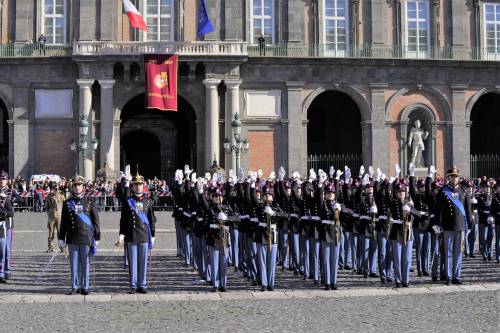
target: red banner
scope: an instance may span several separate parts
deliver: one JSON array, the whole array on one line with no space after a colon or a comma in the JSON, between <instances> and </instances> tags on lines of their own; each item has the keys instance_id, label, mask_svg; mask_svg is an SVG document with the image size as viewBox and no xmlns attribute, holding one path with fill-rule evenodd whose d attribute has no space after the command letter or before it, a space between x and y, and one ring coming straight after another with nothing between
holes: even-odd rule
<instances>
[{"instance_id":1,"label":"red banner","mask_svg":"<svg viewBox=\"0 0 500 333\"><path fill-rule=\"evenodd\" d=\"M145 69L146 99L146 108L154 108L162 110L177 111L177 79L178 57L175 53L174 55L144 55Z\"/></svg>"}]
</instances>

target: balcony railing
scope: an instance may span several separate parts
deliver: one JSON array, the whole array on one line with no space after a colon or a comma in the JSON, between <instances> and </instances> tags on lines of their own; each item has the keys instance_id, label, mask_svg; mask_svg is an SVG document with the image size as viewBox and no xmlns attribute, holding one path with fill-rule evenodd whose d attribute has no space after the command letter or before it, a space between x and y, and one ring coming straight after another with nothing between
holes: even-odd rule
<instances>
[{"instance_id":1,"label":"balcony railing","mask_svg":"<svg viewBox=\"0 0 500 333\"><path fill-rule=\"evenodd\" d=\"M80 41L73 44L73 55L126 55L149 54L153 53L160 54L176 54L188 56L247 56L246 43L240 42L112 42L82 42Z\"/></svg>"},{"instance_id":2,"label":"balcony railing","mask_svg":"<svg viewBox=\"0 0 500 333\"><path fill-rule=\"evenodd\" d=\"M8 44L0 44L0 58L12 58L35 57L58 57L71 56L71 45L52 45L48 44L44 45L37 43L24 44L14 43L10 43Z\"/></svg>"},{"instance_id":3,"label":"balcony railing","mask_svg":"<svg viewBox=\"0 0 500 333\"><path fill-rule=\"evenodd\" d=\"M339 49L330 44L307 45L290 43L261 46L249 44L242 42L209 42L205 41L185 42L130 42L108 41L76 41L69 45L57 45L25 44L13 43L0 45L0 58L75 56L138 55L156 53L174 53L184 56L222 56L255 57L304 58L350 58L440 60L475 61L500 61L500 53L490 49L467 48L461 47L429 47L418 50L408 47L380 46L369 45Z\"/></svg>"}]
</instances>

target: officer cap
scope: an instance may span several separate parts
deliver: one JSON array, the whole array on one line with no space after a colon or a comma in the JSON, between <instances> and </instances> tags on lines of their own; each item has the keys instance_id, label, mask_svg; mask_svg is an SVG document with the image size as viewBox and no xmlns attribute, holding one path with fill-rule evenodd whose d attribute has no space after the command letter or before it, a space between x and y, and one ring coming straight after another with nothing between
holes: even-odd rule
<instances>
[{"instance_id":1,"label":"officer cap","mask_svg":"<svg viewBox=\"0 0 500 333\"><path fill-rule=\"evenodd\" d=\"M455 166L451 168L447 171L447 176L459 176L460 172L460 170Z\"/></svg>"},{"instance_id":2,"label":"officer cap","mask_svg":"<svg viewBox=\"0 0 500 333\"><path fill-rule=\"evenodd\" d=\"M79 175L75 175L71 180L71 183L74 185L83 185L85 184L85 180L84 177L83 177Z\"/></svg>"}]
</instances>

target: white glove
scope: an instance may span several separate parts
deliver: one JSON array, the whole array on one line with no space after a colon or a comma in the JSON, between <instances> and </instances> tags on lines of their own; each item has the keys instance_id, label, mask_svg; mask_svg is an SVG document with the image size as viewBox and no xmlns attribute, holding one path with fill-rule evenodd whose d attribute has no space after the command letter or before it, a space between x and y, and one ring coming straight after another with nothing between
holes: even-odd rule
<instances>
[{"instance_id":1,"label":"white glove","mask_svg":"<svg viewBox=\"0 0 500 333\"><path fill-rule=\"evenodd\" d=\"M411 207L407 204L406 203L403 207L403 212L405 213L409 213L411 211Z\"/></svg>"},{"instance_id":2,"label":"white glove","mask_svg":"<svg viewBox=\"0 0 500 333\"><path fill-rule=\"evenodd\" d=\"M389 184L390 182L391 184L395 181L396 177L391 176L389 180Z\"/></svg>"},{"instance_id":3,"label":"white glove","mask_svg":"<svg viewBox=\"0 0 500 333\"><path fill-rule=\"evenodd\" d=\"M434 230L435 234L439 234L442 233L442 228L440 226L436 225L435 225L431 228Z\"/></svg>"},{"instance_id":4,"label":"white glove","mask_svg":"<svg viewBox=\"0 0 500 333\"><path fill-rule=\"evenodd\" d=\"M262 178L263 174L263 172L260 168L257 172L257 178Z\"/></svg>"},{"instance_id":5,"label":"white glove","mask_svg":"<svg viewBox=\"0 0 500 333\"><path fill-rule=\"evenodd\" d=\"M436 170L434 165L431 165L428 170L428 177L429 177L433 178L435 173L436 173Z\"/></svg>"},{"instance_id":6,"label":"white glove","mask_svg":"<svg viewBox=\"0 0 500 333\"><path fill-rule=\"evenodd\" d=\"M99 241L96 241L95 244L97 247L99 245Z\"/></svg>"},{"instance_id":7,"label":"white glove","mask_svg":"<svg viewBox=\"0 0 500 333\"><path fill-rule=\"evenodd\" d=\"M228 175L228 176L230 179L233 175L234 177L234 173L233 169L230 169Z\"/></svg>"},{"instance_id":8,"label":"white glove","mask_svg":"<svg viewBox=\"0 0 500 333\"><path fill-rule=\"evenodd\" d=\"M119 237L119 239L117 243L116 244L118 245L122 243L123 243L123 242L125 238L126 237L122 234L120 234Z\"/></svg>"},{"instance_id":9,"label":"white glove","mask_svg":"<svg viewBox=\"0 0 500 333\"><path fill-rule=\"evenodd\" d=\"M190 171L189 165L186 164L184 167L184 175L187 177L192 171L191 169Z\"/></svg>"},{"instance_id":10,"label":"white glove","mask_svg":"<svg viewBox=\"0 0 500 333\"><path fill-rule=\"evenodd\" d=\"M182 170L178 170L176 171L176 175L175 179L176 181L179 185L182 184L183 180L183 174Z\"/></svg>"},{"instance_id":11,"label":"white glove","mask_svg":"<svg viewBox=\"0 0 500 333\"><path fill-rule=\"evenodd\" d=\"M273 181L275 180L276 176L276 175L275 171L271 171L269 176L268 180Z\"/></svg>"},{"instance_id":12,"label":"white glove","mask_svg":"<svg viewBox=\"0 0 500 333\"><path fill-rule=\"evenodd\" d=\"M219 220L226 221L227 219L227 215L223 212L219 212L217 216L218 221Z\"/></svg>"},{"instance_id":13,"label":"white glove","mask_svg":"<svg viewBox=\"0 0 500 333\"><path fill-rule=\"evenodd\" d=\"M329 171L329 176L332 177L334 176L335 172L335 168L332 166L330 166Z\"/></svg>"},{"instance_id":14,"label":"white glove","mask_svg":"<svg viewBox=\"0 0 500 333\"><path fill-rule=\"evenodd\" d=\"M204 178L208 181L212 180L211 179L211 175L208 171L207 173L206 171L205 176Z\"/></svg>"},{"instance_id":15,"label":"white glove","mask_svg":"<svg viewBox=\"0 0 500 333\"><path fill-rule=\"evenodd\" d=\"M237 182L238 180L236 176L234 175L230 177L229 176L228 182L232 185L234 186Z\"/></svg>"},{"instance_id":16,"label":"white glove","mask_svg":"<svg viewBox=\"0 0 500 333\"><path fill-rule=\"evenodd\" d=\"M487 219L487 223L489 224L493 224L495 221L493 217L491 216L490 215Z\"/></svg>"},{"instance_id":17,"label":"white glove","mask_svg":"<svg viewBox=\"0 0 500 333\"><path fill-rule=\"evenodd\" d=\"M196 172L192 172L194 173L191 173L191 182L194 182L192 183L196 182L197 178L196 176L197 176Z\"/></svg>"},{"instance_id":18,"label":"white glove","mask_svg":"<svg viewBox=\"0 0 500 333\"><path fill-rule=\"evenodd\" d=\"M369 183L369 175L367 174L365 174L362 179L361 181L361 185L364 186Z\"/></svg>"},{"instance_id":19,"label":"white glove","mask_svg":"<svg viewBox=\"0 0 500 333\"><path fill-rule=\"evenodd\" d=\"M204 183L204 179L203 178L199 178L197 181L197 189L199 194L202 194L203 192Z\"/></svg>"},{"instance_id":20,"label":"white glove","mask_svg":"<svg viewBox=\"0 0 500 333\"><path fill-rule=\"evenodd\" d=\"M377 214L378 212L377 206L375 205L373 206L371 206L370 209L370 213Z\"/></svg>"},{"instance_id":21,"label":"white glove","mask_svg":"<svg viewBox=\"0 0 500 333\"><path fill-rule=\"evenodd\" d=\"M368 173L370 177L373 177L374 171L373 167L371 166L369 166Z\"/></svg>"},{"instance_id":22,"label":"white glove","mask_svg":"<svg viewBox=\"0 0 500 333\"><path fill-rule=\"evenodd\" d=\"M257 174L253 172L252 172L250 176L250 182L253 184L255 184L257 179Z\"/></svg>"},{"instance_id":23,"label":"white glove","mask_svg":"<svg viewBox=\"0 0 500 333\"><path fill-rule=\"evenodd\" d=\"M359 170L359 177L362 177L364 175L365 171L365 169L363 165L362 164Z\"/></svg>"},{"instance_id":24,"label":"white glove","mask_svg":"<svg viewBox=\"0 0 500 333\"><path fill-rule=\"evenodd\" d=\"M381 180L384 180L388 177L386 175L382 173L381 178Z\"/></svg>"},{"instance_id":25,"label":"white glove","mask_svg":"<svg viewBox=\"0 0 500 333\"><path fill-rule=\"evenodd\" d=\"M117 177L117 182L121 182L121 181L124 177L125 176L124 172L120 171L119 172L119 173Z\"/></svg>"},{"instance_id":26,"label":"white glove","mask_svg":"<svg viewBox=\"0 0 500 333\"><path fill-rule=\"evenodd\" d=\"M471 203L473 204L477 204L478 201L477 200L474 195L471 199Z\"/></svg>"},{"instance_id":27,"label":"white glove","mask_svg":"<svg viewBox=\"0 0 500 333\"><path fill-rule=\"evenodd\" d=\"M395 167L396 177L399 177L401 170L399 164L396 164Z\"/></svg>"},{"instance_id":28,"label":"white glove","mask_svg":"<svg viewBox=\"0 0 500 333\"><path fill-rule=\"evenodd\" d=\"M408 172L410 176L414 176L415 174L415 167L413 163L410 163L408 168Z\"/></svg>"},{"instance_id":29,"label":"white glove","mask_svg":"<svg viewBox=\"0 0 500 333\"><path fill-rule=\"evenodd\" d=\"M338 202L334 204L333 208L334 210L338 210L341 211L341 206Z\"/></svg>"},{"instance_id":30,"label":"white glove","mask_svg":"<svg viewBox=\"0 0 500 333\"><path fill-rule=\"evenodd\" d=\"M66 242L63 240L59 240L58 243L59 247L61 250L65 248L66 246Z\"/></svg>"},{"instance_id":31,"label":"white glove","mask_svg":"<svg viewBox=\"0 0 500 333\"><path fill-rule=\"evenodd\" d=\"M155 237L152 237L151 240L153 246L155 243Z\"/></svg>"},{"instance_id":32,"label":"white glove","mask_svg":"<svg viewBox=\"0 0 500 333\"><path fill-rule=\"evenodd\" d=\"M344 178L345 182L348 183L348 182L351 177L351 173L350 169L346 166L345 165Z\"/></svg>"},{"instance_id":33,"label":"white glove","mask_svg":"<svg viewBox=\"0 0 500 333\"><path fill-rule=\"evenodd\" d=\"M339 169L336 171L335 178L337 180L339 180L341 175L344 173Z\"/></svg>"},{"instance_id":34,"label":"white glove","mask_svg":"<svg viewBox=\"0 0 500 333\"><path fill-rule=\"evenodd\" d=\"M244 177L244 172L242 168L239 168L238 173L238 177L241 181Z\"/></svg>"},{"instance_id":35,"label":"white glove","mask_svg":"<svg viewBox=\"0 0 500 333\"><path fill-rule=\"evenodd\" d=\"M295 181L296 180L300 178L299 176L299 173L296 171L292 173L292 177Z\"/></svg>"},{"instance_id":36,"label":"white glove","mask_svg":"<svg viewBox=\"0 0 500 333\"><path fill-rule=\"evenodd\" d=\"M319 177L319 184L322 185L327 179L327 175L323 172Z\"/></svg>"},{"instance_id":37,"label":"white glove","mask_svg":"<svg viewBox=\"0 0 500 333\"><path fill-rule=\"evenodd\" d=\"M126 165L125 170L125 178L127 181L131 181L132 180L132 176L130 170L130 165Z\"/></svg>"},{"instance_id":38,"label":"white glove","mask_svg":"<svg viewBox=\"0 0 500 333\"><path fill-rule=\"evenodd\" d=\"M270 206L266 206L264 209L264 211L265 213L270 215L271 216L275 215L275 213Z\"/></svg>"},{"instance_id":39,"label":"white glove","mask_svg":"<svg viewBox=\"0 0 500 333\"><path fill-rule=\"evenodd\" d=\"M278 173L278 177L279 181L283 181L286 173L284 168L281 166Z\"/></svg>"},{"instance_id":40,"label":"white glove","mask_svg":"<svg viewBox=\"0 0 500 333\"><path fill-rule=\"evenodd\" d=\"M317 176L317 175L314 169L312 167L309 171L309 179L307 179L311 182L318 177Z\"/></svg>"}]
</instances>

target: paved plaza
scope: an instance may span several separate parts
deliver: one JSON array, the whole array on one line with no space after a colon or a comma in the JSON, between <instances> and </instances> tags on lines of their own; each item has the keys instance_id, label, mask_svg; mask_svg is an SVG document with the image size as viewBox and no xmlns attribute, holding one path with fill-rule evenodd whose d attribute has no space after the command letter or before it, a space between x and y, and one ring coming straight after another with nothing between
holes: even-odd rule
<instances>
[{"instance_id":1,"label":"paved plaza","mask_svg":"<svg viewBox=\"0 0 500 333\"><path fill-rule=\"evenodd\" d=\"M191 268L185 267L182 260L175 256L175 235L171 213L159 212L158 217L156 246L152 255L151 283L148 295L128 295L128 274L122 263L122 251L114 247L118 234L119 213L101 213L101 241L98 254L91 266L91 294L85 297L80 295L66 296L69 286L69 263L63 254L58 254L36 285L35 281L52 255L44 253L47 245L46 214L16 213L13 258L13 276L7 285L0 285L0 312L9 324L0 326L0 331L166 331L181 332L188 331L207 332L222 331L283 332L304 330L311 331L387 331L498 332L500 328L500 265L476 259L465 258L463 271L464 285L447 287L440 283L433 283L429 277L420 278L414 277L410 288L396 289L381 284L378 279L366 279L349 271L340 271L338 291L324 291L310 280L304 281L292 272L277 270L276 291L262 293L238 273L229 268L228 293L212 293Z\"/></svg>"}]
</instances>

